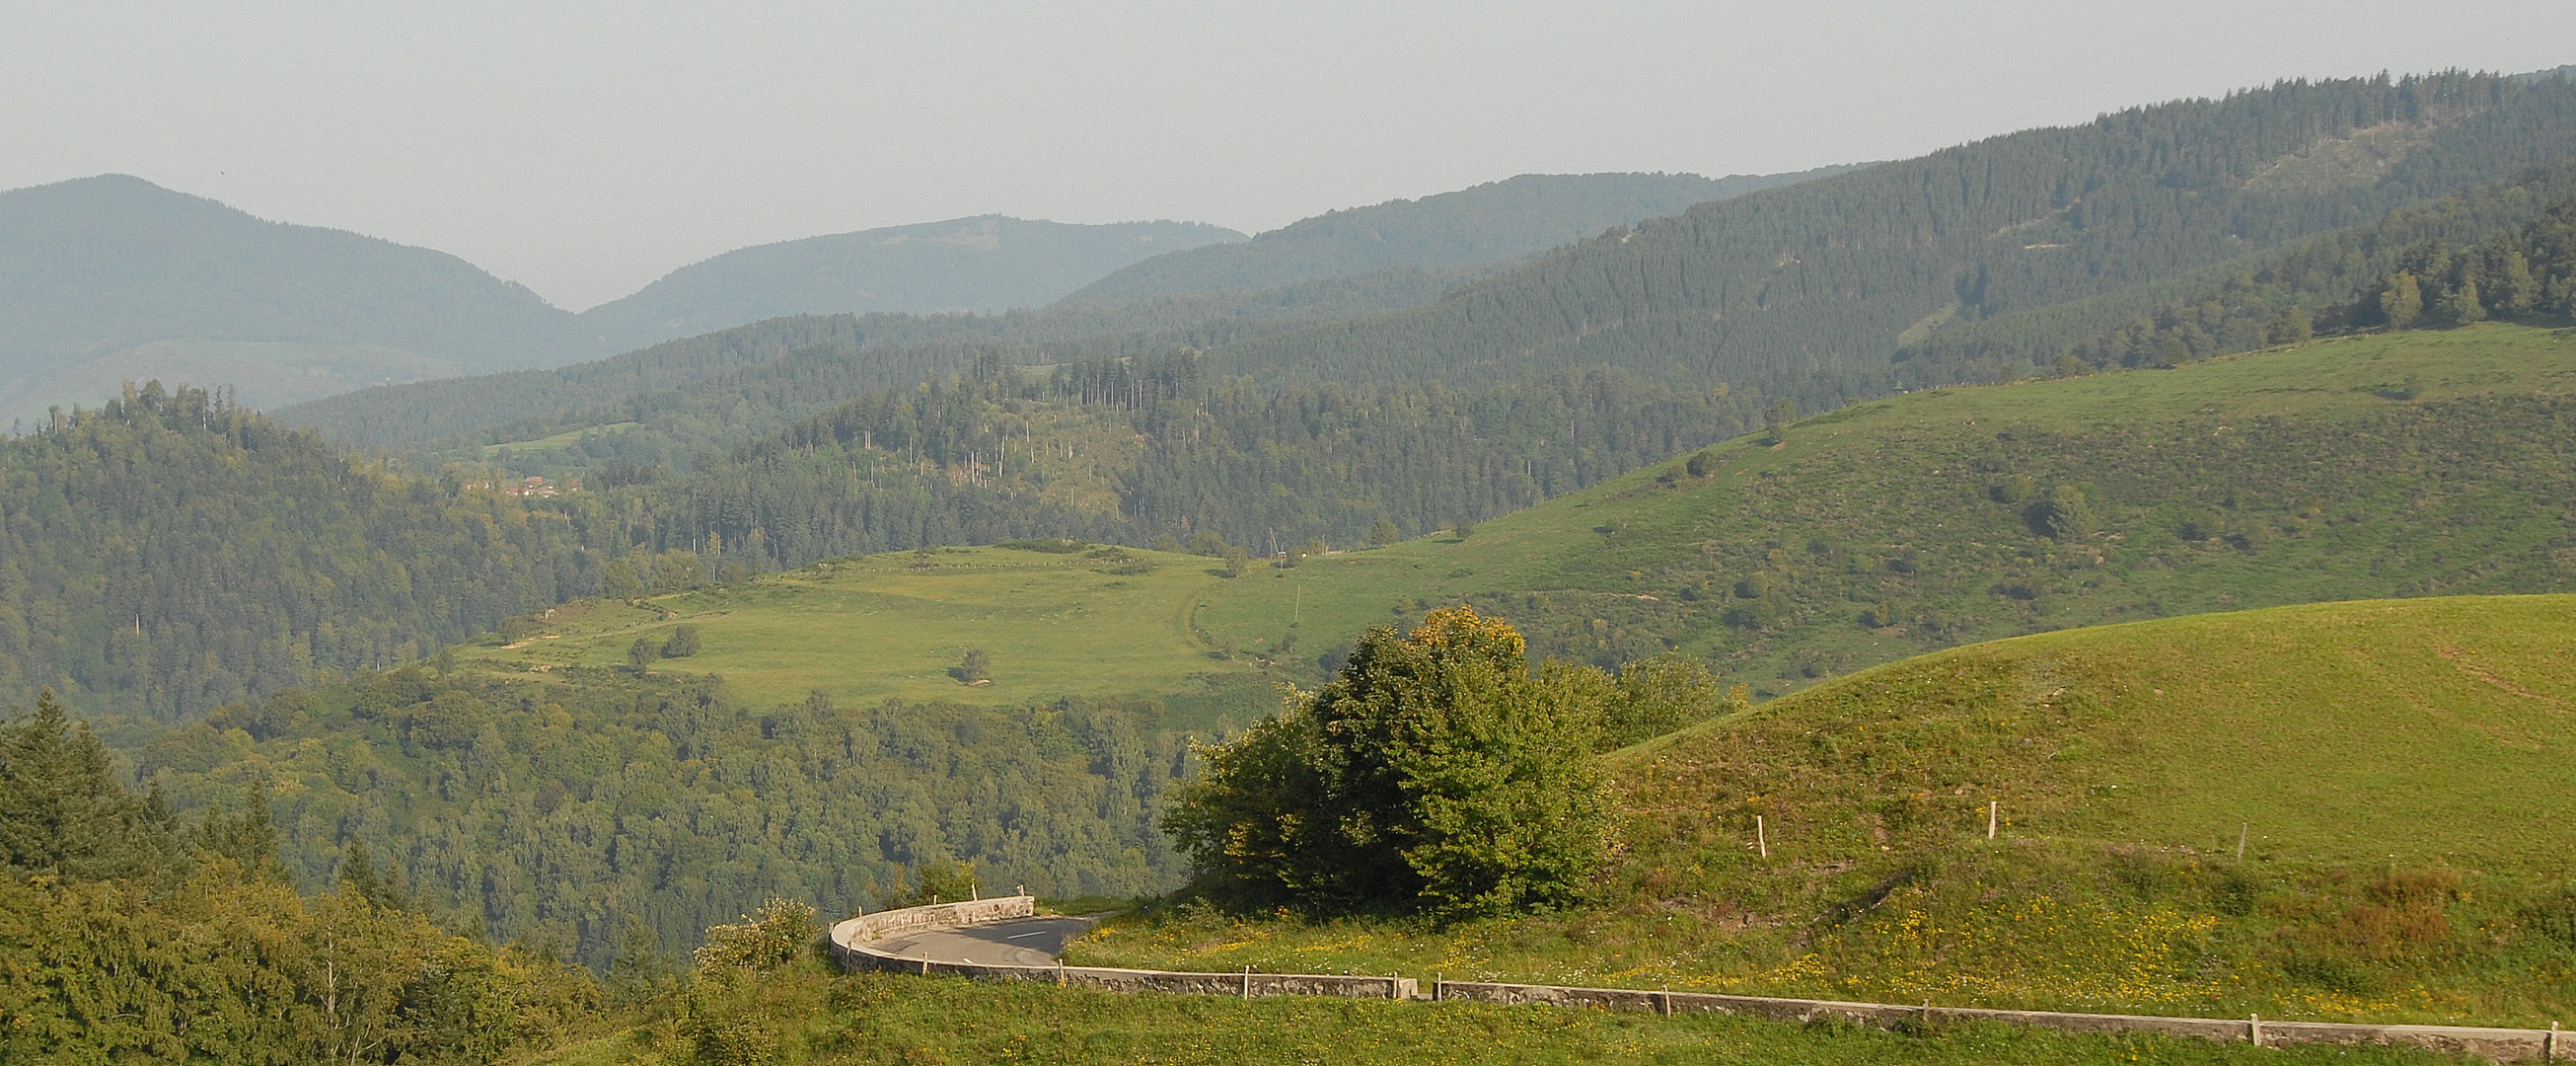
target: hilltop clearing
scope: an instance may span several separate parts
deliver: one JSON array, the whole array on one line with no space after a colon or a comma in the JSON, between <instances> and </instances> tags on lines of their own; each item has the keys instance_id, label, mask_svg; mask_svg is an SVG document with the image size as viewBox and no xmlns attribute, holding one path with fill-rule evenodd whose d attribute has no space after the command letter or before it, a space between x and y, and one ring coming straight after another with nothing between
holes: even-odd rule
<instances>
[{"instance_id":1,"label":"hilltop clearing","mask_svg":"<svg viewBox=\"0 0 2576 1066\"><path fill-rule=\"evenodd\" d=\"M1201 601L1223 581L1220 560L1183 554L1038 542L1040 550L1017 547L949 548L842 560L748 582L628 603L590 600L544 613L506 643L496 640L456 648L458 662L510 673L627 666L638 638L658 648L683 624L697 632L702 646L687 657L654 661L655 672L722 675L735 695L753 707L796 702L817 691L845 704L886 699L963 701L983 705L1021 705L1069 696L1229 694L1240 710L1266 713L1269 701L1250 647L1233 654L1198 635L1192 623ZM978 679L952 675L970 649L984 652L989 665Z\"/></svg>"},{"instance_id":2,"label":"hilltop clearing","mask_svg":"<svg viewBox=\"0 0 2576 1066\"><path fill-rule=\"evenodd\" d=\"M1788 992L1864 1000L2203 1014L2542 1024L2569 1008L2576 978L2563 963L2576 925L2567 861L2576 751L2576 597L2546 595L2318 604L2054 633L1961 648L1879 668L1608 755L1629 818L1625 849L1582 906L1566 913L1438 927L1368 922L1232 921L1189 907L1115 925L1073 949L1083 963L1383 973Z\"/></svg>"}]
</instances>

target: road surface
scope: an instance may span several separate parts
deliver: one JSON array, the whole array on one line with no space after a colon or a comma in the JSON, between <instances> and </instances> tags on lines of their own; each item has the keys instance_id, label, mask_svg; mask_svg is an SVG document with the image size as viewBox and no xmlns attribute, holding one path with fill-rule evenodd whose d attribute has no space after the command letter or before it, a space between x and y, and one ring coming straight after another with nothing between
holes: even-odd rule
<instances>
[{"instance_id":1,"label":"road surface","mask_svg":"<svg viewBox=\"0 0 2576 1066\"><path fill-rule=\"evenodd\" d=\"M1034 917L954 928L901 934L867 944L871 949L904 959L950 962L1039 966L1053 965L1065 944L1097 923L1098 917Z\"/></svg>"}]
</instances>

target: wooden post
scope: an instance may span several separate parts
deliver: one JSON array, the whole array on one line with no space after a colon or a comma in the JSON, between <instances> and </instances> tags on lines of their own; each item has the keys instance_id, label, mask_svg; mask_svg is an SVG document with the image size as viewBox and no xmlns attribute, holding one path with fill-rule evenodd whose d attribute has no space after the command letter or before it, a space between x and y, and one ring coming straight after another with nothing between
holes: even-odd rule
<instances>
[{"instance_id":1,"label":"wooden post","mask_svg":"<svg viewBox=\"0 0 2576 1066\"><path fill-rule=\"evenodd\" d=\"M2559 1023L2553 1019L2549 1031L2544 1035L2543 1056L2543 1062L2554 1062L2559 1033Z\"/></svg>"},{"instance_id":2,"label":"wooden post","mask_svg":"<svg viewBox=\"0 0 2576 1066\"><path fill-rule=\"evenodd\" d=\"M1432 997L1435 1002L1443 1001L1445 997L1445 972L1435 971L1434 997Z\"/></svg>"},{"instance_id":3,"label":"wooden post","mask_svg":"<svg viewBox=\"0 0 2576 1066\"><path fill-rule=\"evenodd\" d=\"M2236 850L2236 859L2241 862L2243 860L2250 828L2250 821L2240 823L2240 838Z\"/></svg>"},{"instance_id":4,"label":"wooden post","mask_svg":"<svg viewBox=\"0 0 2576 1066\"><path fill-rule=\"evenodd\" d=\"M2255 1048L2264 1046L2259 1014L2250 1014L2249 1019L2249 1041Z\"/></svg>"},{"instance_id":5,"label":"wooden post","mask_svg":"<svg viewBox=\"0 0 2576 1066\"><path fill-rule=\"evenodd\" d=\"M1757 814L1757 846L1761 858L1767 860L1768 855L1765 829L1764 816Z\"/></svg>"},{"instance_id":6,"label":"wooden post","mask_svg":"<svg viewBox=\"0 0 2576 1066\"><path fill-rule=\"evenodd\" d=\"M1997 833L1998 813L1998 801L1990 799L1987 838L1991 840L1995 838Z\"/></svg>"},{"instance_id":7,"label":"wooden post","mask_svg":"<svg viewBox=\"0 0 2576 1066\"><path fill-rule=\"evenodd\" d=\"M1250 969L1248 965L1244 967L1241 982L1241 999L1248 1001L1250 989Z\"/></svg>"}]
</instances>

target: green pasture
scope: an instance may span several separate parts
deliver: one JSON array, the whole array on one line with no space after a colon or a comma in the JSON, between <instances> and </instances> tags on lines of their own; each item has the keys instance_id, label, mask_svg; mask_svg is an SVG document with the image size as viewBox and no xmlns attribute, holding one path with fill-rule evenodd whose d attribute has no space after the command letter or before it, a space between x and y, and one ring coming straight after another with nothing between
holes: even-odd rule
<instances>
[{"instance_id":1,"label":"green pasture","mask_svg":"<svg viewBox=\"0 0 2576 1066\"><path fill-rule=\"evenodd\" d=\"M578 428L536 439L479 446L479 456L488 459L504 450L515 452L531 452L566 449L580 443L584 438L596 435L613 435L628 432L640 427L642 422L626 421Z\"/></svg>"},{"instance_id":2,"label":"green pasture","mask_svg":"<svg viewBox=\"0 0 2576 1066\"><path fill-rule=\"evenodd\" d=\"M1185 695L1209 692L1211 681L1257 682L1263 664L1246 654L1230 656L1195 631L1192 618L1208 592L1226 582L1210 558L1136 550L1083 554L984 547L898 553L832 562L747 583L626 603L586 601L538 617L541 632L506 647L493 640L457 649L460 661L513 671L622 666L639 636L659 646L679 624L697 626L703 649L689 658L657 660L651 671L722 675L740 700L752 705L800 701L817 689L848 705L893 698L1020 706L1067 696ZM949 674L971 647L990 656L990 685L970 685Z\"/></svg>"}]
</instances>

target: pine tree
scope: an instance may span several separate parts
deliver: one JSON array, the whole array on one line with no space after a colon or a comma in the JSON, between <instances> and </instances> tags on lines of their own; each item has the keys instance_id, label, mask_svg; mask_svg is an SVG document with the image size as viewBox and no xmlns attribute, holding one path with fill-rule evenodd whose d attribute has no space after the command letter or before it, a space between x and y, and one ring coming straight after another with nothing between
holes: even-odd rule
<instances>
[{"instance_id":1,"label":"pine tree","mask_svg":"<svg viewBox=\"0 0 2576 1066\"><path fill-rule=\"evenodd\" d=\"M0 724L0 864L20 873L47 874L67 881L146 876L168 868L178 848L165 817L157 817L145 799L128 793L115 779L107 749L85 725L73 723L49 687L40 694L34 711Z\"/></svg>"},{"instance_id":2,"label":"pine tree","mask_svg":"<svg viewBox=\"0 0 2576 1066\"><path fill-rule=\"evenodd\" d=\"M2390 276L2382 289L2378 299L2379 311L2385 323L2391 330L2402 330L2412 327L2424 312L2424 302L2420 286L2412 273L2401 271Z\"/></svg>"},{"instance_id":3,"label":"pine tree","mask_svg":"<svg viewBox=\"0 0 2576 1066\"><path fill-rule=\"evenodd\" d=\"M265 784L255 777L246 789L240 807L235 810L211 809L198 825L195 844L200 852L232 860L247 880L286 883L291 879L280 858L279 841Z\"/></svg>"}]
</instances>

